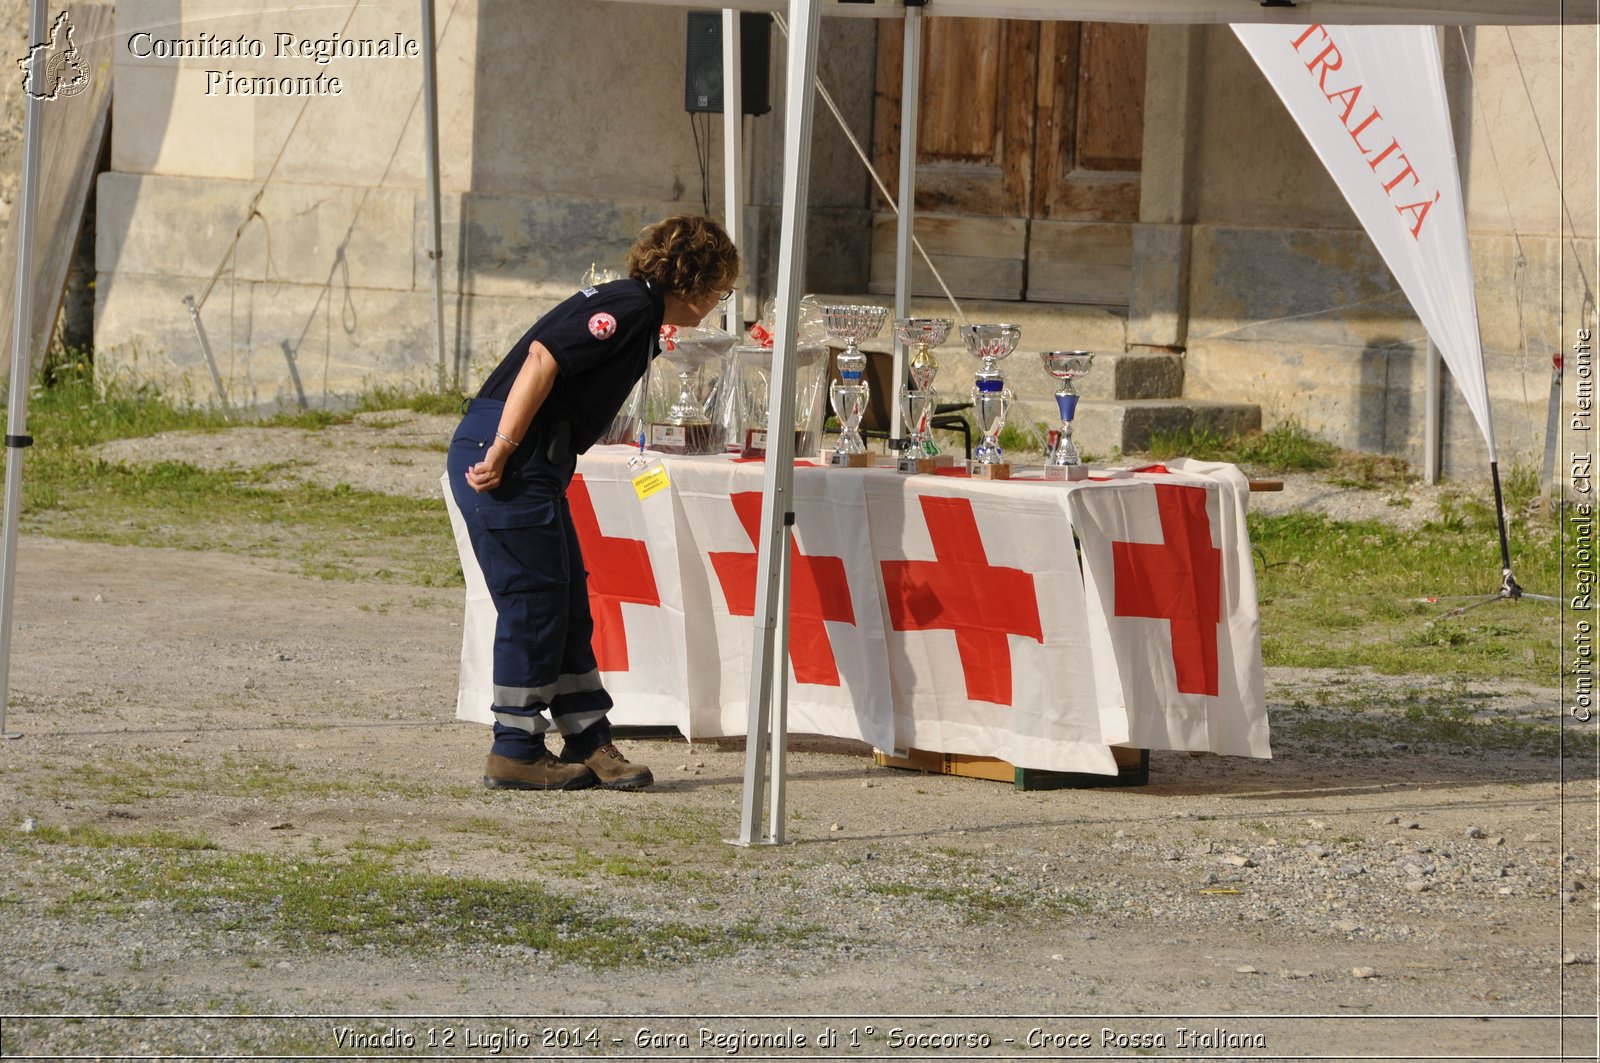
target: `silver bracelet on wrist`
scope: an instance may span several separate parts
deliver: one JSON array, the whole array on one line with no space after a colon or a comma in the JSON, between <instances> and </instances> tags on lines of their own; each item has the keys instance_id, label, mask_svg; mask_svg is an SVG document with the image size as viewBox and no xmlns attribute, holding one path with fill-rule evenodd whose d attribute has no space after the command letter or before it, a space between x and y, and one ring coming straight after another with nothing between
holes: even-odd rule
<instances>
[{"instance_id":1,"label":"silver bracelet on wrist","mask_svg":"<svg viewBox=\"0 0 1600 1063\"><path fill-rule=\"evenodd\" d=\"M494 437L509 444L514 449L519 448L519 442L496 430Z\"/></svg>"}]
</instances>

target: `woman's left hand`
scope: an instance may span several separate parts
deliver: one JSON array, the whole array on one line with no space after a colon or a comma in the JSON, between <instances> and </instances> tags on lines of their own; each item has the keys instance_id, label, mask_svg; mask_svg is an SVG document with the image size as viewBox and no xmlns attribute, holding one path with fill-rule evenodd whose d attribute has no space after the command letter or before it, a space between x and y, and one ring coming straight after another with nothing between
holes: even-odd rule
<instances>
[{"instance_id":1,"label":"woman's left hand","mask_svg":"<svg viewBox=\"0 0 1600 1063\"><path fill-rule=\"evenodd\" d=\"M483 460L467 469L466 477L469 487L480 493L492 490L500 485L510 448L497 439L495 444L488 449Z\"/></svg>"}]
</instances>

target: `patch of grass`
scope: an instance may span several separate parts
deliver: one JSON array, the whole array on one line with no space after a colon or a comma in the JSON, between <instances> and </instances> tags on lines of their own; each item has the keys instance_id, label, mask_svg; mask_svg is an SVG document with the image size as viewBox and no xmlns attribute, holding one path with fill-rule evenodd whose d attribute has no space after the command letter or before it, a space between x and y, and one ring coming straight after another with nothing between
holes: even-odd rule
<instances>
[{"instance_id":1,"label":"patch of grass","mask_svg":"<svg viewBox=\"0 0 1600 1063\"><path fill-rule=\"evenodd\" d=\"M1340 452L1334 465L1334 470L1328 479L1336 485L1368 490L1401 486L1415 479L1406 463L1398 457L1380 455Z\"/></svg>"},{"instance_id":2,"label":"patch of grass","mask_svg":"<svg viewBox=\"0 0 1600 1063\"><path fill-rule=\"evenodd\" d=\"M1171 432L1153 432L1146 451L1149 457L1157 461L1178 457L1189 457L1209 461L1233 461L1235 441L1214 430L1206 429L1185 428Z\"/></svg>"},{"instance_id":3,"label":"patch of grass","mask_svg":"<svg viewBox=\"0 0 1600 1063\"><path fill-rule=\"evenodd\" d=\"M47 845L64 845L96 849L118 848L141 849L159 849L193 851L217 850L218 846L210 840L202 837L162 830L122 833L113 833L92 825L70 825L62 827L44 824L29 832L13 831L7 839L7 844L31 841Z\"/></svg>"},{"instance_id":4,"label":"patch of grass","mask_svg":"<svg viewBox=\"0 0 1600 1063\"><path fill-rule=\"evenodd\" d=\"M607 812L601 815L598 830L599 837L637 847L643 852L669 846L679 851L700 850L702 855L720 853L731 860L735 851L720 840L727 827L725 816L718 811L685 810L654 815L633 813Z\"/></svg>"},{"instance_id":5,"label":"patch of grass","mask_svg":"<svg viewBox=\"0 0 1600 1063\"><path fill-rule=\"evenodd\" d=\"M403 409L426 414L437 414L462 415L467 396L456 392L433 392L385 386L379 386L362 395L357 401L356 412L370 412Z\"/></svg>"},{"instance_id":6,"label":"patch of grass","mask_svg":"<svg viewBox=\"0 0 1600 1063\"><path fill-rule=\"evenodd\" d=\"M372 579L428 586L459 586L463 583L447 521L437 500L404 498L340 485L332 489L308 484L272 490L263 486L275 469L205 470L177 461L132 468L94 458L90 449L111 439L138 437L174 431L221 431L233 425L216 409L179 408L151 389L113 386L101 392L82 374L59 374L52 386L38 389L31 404L29 428L38 442L29 452L21 517L25 531L87 541L219 551L294 561L308 574L337 579ZM351 415L312 411L278 415L269 423L315 428L349 419ZM459 404L459 396L437 401L414 395L403 400L414 406ZM377 393L362 400L368 408L394 408L383 403L403 397Z\"/></svg>"},{"instance_id":7,"label":"patch of grass","mask_svg":"<svg viewBox=\"0 0 1600 1063\"><path fill-rule=\"evenodd\" d=\"M408 853L426 852L432 850L432 841L426 837L400 838L381 840L373 840L364 829L357 838L346 843L346 849L352 852L369 853L392 857Z\"/></svg>"},{"instance_id":8,"label":"patch of grass","mask_svg":"<svg viewBox=\"0 0 1600 1063\"><path fill-rule=\"evenodd\" d=\"M691 884L705 885L713 882L712 877L696 870L677 866L674 861L663 856L644 857L613 853L597 853L586 848L573 846L570 863L553 865L558 873L575 877L584 877L595 874L621 879L649 882L661 885L687 886ZM548 868L552 866L547 855L540 854L532 858L539 867Z\"/></svg>"},{"instance_id":9,"label":"patch of grass","mask_svg":"<svg viewBox=\"0 0 1600 1063\"><path fill-rule=\"evenodd\" d=\"M1252 514L1247 519L1257 562L1264 660L1267 664L1312 667L1369 668L1382 673L1518 678L1547 684L1558 668L1559 610L1536 601L1495 602L1453 618L1445 615L1459 600L1426 601L1430 596L1496 593L1500 568L1499 546L1492 513L1448 509L1447 518L1416 530L1402 530L1376 522L1340 522L1307 511L1269 517ZM1518 530L1518 579L1531 590L1561 586L1556 531L1547 525L1531 525Z\"/></svg>"},{"instance_id":10,"label":"patch of grass","mask_svg":"<svg viewBox=\"0 0 1600 1063\"><path fill-rule=\"evenodd\" d=\"M1329 468L1335 464L1338 451L1334 445L1313 436L1293 418L1289 418L1265 432L1249 433L1236 443L1237 462L1254 465L1276 472L1312 471Z\"/></svg>"},{"instance_id":11,"label":"patch of grass","mask_svg":"<svg viewBox=\"0 0 1600 1063\"><path fill-rule=\"evenodd\" d=\"M343 859L286 857L255 853L221 854L142 850L126 859L88 869L65 865L60 870L76 881L47 914L87 921L155 900L188 917L204 932L248 928L283 945L313 952L371 946L384 950L433 956L444 950L525 947L554 962L609 968L625 965L671 967L725 955L752 945L807 938L817 931L767 930L747 920L706 927L680 921L625 917L531 881L504 882L480 877L430 874L399 870L388 860L361 853Z\"/></svg>"},{"instance_id":12,"label":"patch of grass","mask_svg":"<svg viewBox=\"0 0 1600 1063\"><path fill-rule=\"evenodd\" d=\"M1291 417L1266 432L1253 432L1240 436L1231 436L1210 428L1187 428L1168 433L1153 433L1148 449L1149 457L1159 461L1177 457L1190 457L1210 461L1224 461L1279 473L1312 471L1334 468L1341 452L1334 445L1313 436Z\"/></svg>"}]
</instances>

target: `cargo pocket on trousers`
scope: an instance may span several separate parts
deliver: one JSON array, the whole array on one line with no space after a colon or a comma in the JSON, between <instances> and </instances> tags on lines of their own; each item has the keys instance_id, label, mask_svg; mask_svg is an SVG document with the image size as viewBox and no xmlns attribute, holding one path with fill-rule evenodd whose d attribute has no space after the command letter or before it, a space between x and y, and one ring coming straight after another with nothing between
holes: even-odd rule
<instances>
[{"instance_id":1,"label":"cargo pocket on trousers","mask_svg":"<svg viewBox=\"0 0 1600 1063\"><path fill-rule=\"evenodd\" d=\"M555 589L565 586L569 579L569 565L557 501L542 498L480 504L476 514L484 530L478 557L490 588L501 593L521 593Z\"/></svg>"}]
</instances>

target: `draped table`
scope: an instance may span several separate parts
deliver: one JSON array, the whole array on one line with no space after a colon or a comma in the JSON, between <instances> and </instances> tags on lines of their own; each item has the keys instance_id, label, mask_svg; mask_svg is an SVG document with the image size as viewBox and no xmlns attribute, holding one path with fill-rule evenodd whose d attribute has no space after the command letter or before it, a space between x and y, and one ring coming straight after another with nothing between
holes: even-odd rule
<instances>
[{"instance_id":1,"label":"draped table","mask_svg":"<svg viewBox=\"0 0 1600 1063\"><path fill-rule=\"evenodd\" d=\"M920 750L1000 758L1022 768L1116 775L1110 745L1270 757L1256 593L1245 515L1249 481L1233 466L1179 459L1140 470L1094 471L1086 481L976 480L963 475L903 475L891 469L837 469L796 462L790 571L788 730L860 740L886 751ZM616 706L610 718L617 725L671 725L690 739L742 735L746 729L763 467L727 456L685 457L653 454L649 479L631 461L634 447L597 447L581 458L568 497L588 572L596 659ZM494 608L446 489L467 587L457 718L490 723Z\"/></svg>"}]
</instances>

